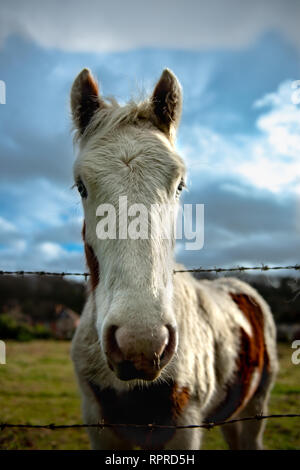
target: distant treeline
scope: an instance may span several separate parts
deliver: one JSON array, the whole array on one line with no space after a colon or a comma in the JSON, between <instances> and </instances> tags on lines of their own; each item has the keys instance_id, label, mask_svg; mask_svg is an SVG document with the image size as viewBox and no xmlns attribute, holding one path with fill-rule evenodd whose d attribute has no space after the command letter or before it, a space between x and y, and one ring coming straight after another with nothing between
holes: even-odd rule
<instances>
[{"instance_id":1,"label":"distant treeline","mask_svg":"<svg viewBox=\"0 0 300 470\"><path fill-rule=\"evenodd\" d=\"M55 316L55 305L62 304L80 314L84 304L86 293L86 284L65 279L58 277L37 277L0 276L0 314L11 310L17 308L26 315L30 316L34 323L43 322L51 322ZM279 277L261 275L257 276L242 274L240 278L248 282L259 291L271 307L277 323L299 323L300 319L300 278L288 277L279 278ZM212 276L201 276L196 277L214 278Z\"/></svg>"},{"instance_id":2,"label":"distant treeline","mask_svg":"<svg viewBox=\"0 0 300 470\"><path fill-rule=\"evenodd\" d=\"M278 287L275 280L262 281L263 275L251 284L256 288L261 294L271 307L276 323L300 323L300 278L292 278L286 277L278 279Z\"/></svg>"},{"instance_id":3,"label":"distant treeline","mask_svg":"<svg viewBox=\"0 0 300 470\"><path fill-rule=\"evenodd\" d=\"M86 284L68 280L60 277L16 276L0 276L0 314L6 312L19 308L22 313L31 317L34 323L41 323L54 321L55 316L55 305L61 304L79 313L81 312L85 300Z\"/></svg>"}]
</instances>

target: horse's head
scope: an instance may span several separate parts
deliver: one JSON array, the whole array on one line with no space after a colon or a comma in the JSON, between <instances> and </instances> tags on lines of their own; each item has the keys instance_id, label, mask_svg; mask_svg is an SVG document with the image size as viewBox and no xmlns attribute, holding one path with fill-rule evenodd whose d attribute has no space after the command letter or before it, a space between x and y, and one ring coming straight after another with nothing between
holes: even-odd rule
<instances>
[{"instance_id":1,"label":"horse's head","mask_svg":"<svg viewBox=\"0 0 300 470\"><path fill-rule=\"evenodd\" d=\"M102 348L109 366L120 380L138 379L154 380L171 360L177 348L177 326L172 304L173 288L173 276L174 224L179 196L184 184L185 172L184 164L174 149L175 132L180 119L182 98L180 84L171 71L164 70L150 98L138 104L132 102L122 107L115 100L105 101L99 94L98 86L89 70L85 69L75 79L71 93L71 107L79 145L79 153L74 166L74 179L82 198L85 219L83 233L87 262L91 274L90 287L96 313L95 323Z\"/></svg>"}]
</instances>

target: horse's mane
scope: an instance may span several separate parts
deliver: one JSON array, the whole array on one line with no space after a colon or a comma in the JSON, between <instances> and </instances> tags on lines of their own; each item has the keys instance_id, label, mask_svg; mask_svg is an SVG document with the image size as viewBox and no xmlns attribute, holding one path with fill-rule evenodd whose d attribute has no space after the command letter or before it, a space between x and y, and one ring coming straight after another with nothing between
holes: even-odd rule
<instances>
[{"instance_id":1,"label":"horse's mane","mask_svg":"<svg viewBox=\"0 0 300 470\"><path fill-rule=\"evenodd\" d=\"M95 134L102 136L112 132L121 126L130 124L135 125L141 125L149 127L151 124L149 120L151 116L150 100L148 99L138 102L132 100L124 105L120 105L114 98L110 97L105 99L104 105L99 108L95 113L89 124L86 128L83 135L77 131L74 136L74 140L83 142Z\"/></svg>"}]
</instances>

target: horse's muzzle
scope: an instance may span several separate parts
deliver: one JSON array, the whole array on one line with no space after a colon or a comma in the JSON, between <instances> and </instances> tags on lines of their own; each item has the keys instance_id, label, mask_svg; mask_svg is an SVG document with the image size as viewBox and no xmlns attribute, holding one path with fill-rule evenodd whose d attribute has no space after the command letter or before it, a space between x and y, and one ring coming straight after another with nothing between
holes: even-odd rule
<instances>
[{"instance_id":1,"label":"horse's muzzle","mask_svg":"<svg viewBox=\"0 0 300 470\"><path fill-rule=\"evenodd\" d=\"M104 342L105 350L109 367L113 370L119 379L124 381L137 379L153 381L160 375L161 371L172 358L177 347L177 332L175 327L171 325L163 326L154 330L150 336L149 332L146 338L142 337L125 326L120 327L114 326L109 327L106 333Z\"/></svg>"}]
</instances>

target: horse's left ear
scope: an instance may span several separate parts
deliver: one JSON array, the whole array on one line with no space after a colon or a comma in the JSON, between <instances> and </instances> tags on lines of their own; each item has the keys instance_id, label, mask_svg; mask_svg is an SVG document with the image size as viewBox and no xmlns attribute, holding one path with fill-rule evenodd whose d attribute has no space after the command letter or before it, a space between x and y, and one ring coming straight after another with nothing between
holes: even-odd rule
<instances>
[{"instance_id":1,"label":"horse's left ear","mask_svg":"<svg viewBox=\"0 0 300 470\"><path fill-rule=\"evenodd\" d=\"M181 86L176 76L169 69L165 69L156 85L151 98L151 105L154 116L155 124L170 137L173 137L175 131L178 126L180 120L182 107L182 91Z\"/></svg>"},{"instance_id":2,"label":"horse's left ear","mask_svg":"<svg viewBox=\"0 0 300 470\"><path fill-rule=\"evenodd\" d=\"M99 97L99 87L90 70L85 68L79 74L75 79L71 91L71 108L74 124L80 135L82 135L87 127L96 111L102 107L106 106L105 102Z\"/></svg>"}]
</instances>

